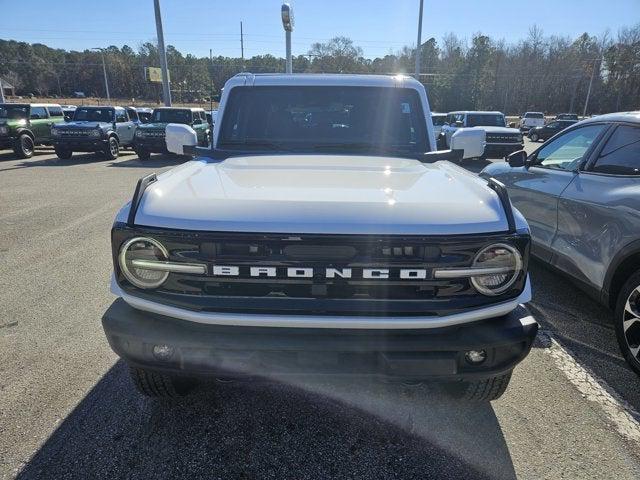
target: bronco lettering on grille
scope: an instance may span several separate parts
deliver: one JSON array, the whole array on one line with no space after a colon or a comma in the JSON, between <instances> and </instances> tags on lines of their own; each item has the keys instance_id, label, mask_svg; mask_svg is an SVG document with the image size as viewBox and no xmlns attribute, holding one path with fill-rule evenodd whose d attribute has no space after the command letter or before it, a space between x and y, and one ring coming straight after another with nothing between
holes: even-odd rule
<instances>
[{"instance_id":1,"label":"bronco lettering on grille","mask_svg":"<svg viewBox=\"0 0 640 480\"><path fill-rule=\"evenodd\" d=\"M427 278L427 269L401 268L328 268L292 267L245 266L243 272L239 266L227 265L214 265L212 272L214 276L228 276L233 277L244 276L248 277L283 278L319 278L333 279L337 278L350 279L354 278L361 279L388 279L421 280Z\"/></svg>"}]
</instances>

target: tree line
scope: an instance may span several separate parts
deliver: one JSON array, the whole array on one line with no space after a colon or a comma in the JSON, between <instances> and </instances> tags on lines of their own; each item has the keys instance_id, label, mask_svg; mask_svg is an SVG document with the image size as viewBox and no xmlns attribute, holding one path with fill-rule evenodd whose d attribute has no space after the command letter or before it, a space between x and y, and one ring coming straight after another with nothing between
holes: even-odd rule
<instances>
[{"instance_id":1,"label":"tree line","mask_svg":"<svg viewBox=\"0 0 640 480\"><path fill-rule=\"evenodd\" d=\"M468 109L499 110L509 114L519 114L528 110L550 113L569 112L581 113L590 88L587 114L640 109L640 24L620 30L616 35L591 36L587 32L574 39L560 36L545 36L540 28L531 26L525 39L513 44L478 33L467 40L450 33L440 40L431 37L417 49L407 46L398 51L372 59L364 56L362 48L346 37L337 37L327 42L313 44L306 55L293 56L294 72L414 74L415 54L421 55L421 81L427 87L433 110L446 111ZM104 90L101 52L92 50L70 51L10 40L0 40L0 76L15 86L17 95L68 96L77 90L92 96L104 97ZM182 53L172 46L167 46L167 58L170 70L172 95L176 101L205 101L219 93L226 80L238 72L283 72L286 59L267 54L245 59L221 56L201 57ZM162 86L146 81L144 67L160 65L156 43L145 42L135 50L128 45L107 47L104 51L112 97L160 103Z\"/></svg>"}]
</instances>

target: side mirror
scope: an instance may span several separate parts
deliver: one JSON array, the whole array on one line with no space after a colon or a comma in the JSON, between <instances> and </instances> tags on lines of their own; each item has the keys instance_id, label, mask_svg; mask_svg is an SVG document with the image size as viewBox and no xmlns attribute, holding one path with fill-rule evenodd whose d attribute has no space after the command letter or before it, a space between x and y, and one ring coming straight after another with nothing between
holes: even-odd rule
<instances>
[{"instance_id":1,"label":"side mirror","mask_svg":"<svg viewBox=\"0 0 640 480\"><path fill-rule=\"evenodd\" d=\"M455 126L460 128L464 126L463 122L461 121L456 121L455 124Z\"/></svg>"},{"instance_id":2,"label":"side mirror","mask_svg":"<svg viewBox=\"0 0 640 480\"><path fill-rule=\"evenodd\" d=\"M510 122L509 125L510 128L514 128L516 127L516 123L514 122Z\"/></svg>"},{"instance_id":3,"label":"side mirror","mask_svg":"<svg viewBox=\"0 0 640 480\"><path fill-rule=\"evenodd\" d=\"M486 141L486 132L482 129L469 128L465 129L459 129L451 136L451 150L463 150L463 159L476 158L481 157L484 152Z\"/></svg>"},{"instance_id":4,"label":"side mirror","mask_svg":"<svg viewBox=\"0 0 640 480\"><path fill-rule=\"evenodd\" d=\"M520 150L512 153L508 155L506 160L511 167L522 167L526 165L527 161L527 154L524 150Z\"/></svg>"},{"instance_id":5,"label":"side mirror","mask_svg":"<svg viewBox=\"0 0 640 480\"><path fill-rule=\"evenodd\" d=\"M182 124L171 123L166 126L165 135L167 150L178 155L185 155L185 147L193 147L197 146L197 134L190 126Z\"/></svg>"}]
</instances>

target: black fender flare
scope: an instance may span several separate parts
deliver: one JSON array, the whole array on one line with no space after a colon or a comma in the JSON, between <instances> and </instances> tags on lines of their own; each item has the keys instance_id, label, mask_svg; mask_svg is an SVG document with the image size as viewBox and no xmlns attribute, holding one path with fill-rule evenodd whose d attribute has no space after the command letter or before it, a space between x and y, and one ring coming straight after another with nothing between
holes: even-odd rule
<instances>
[{"instance_id":1,"label":"black fender flare","mask_svg":"<svg viewBox=\"0 0 640 480\"><path fill-rule=\"evenodd\" d=\"M106 139L108 139L113 136L114 137L115 137L119 144L121 143L120 139L116 131L114 130L108 130L106 133Z\"/></svg>"},{"instance_id":2,"label":"black fender flare","mask_svg":"<svg viewBox=\"0 0 640 480\"><path fill-rule=\"evenodd\" d=\"M640 267L640 262L627 262L630 258L637 257L640 261L640 238L629 243L616 253L607 270L605 276L600 299L602 303L610 307L615 306L615 302L620 289L630 275Z\"/></svg>"},{"instance_id":3,"label":"black fender flare","mask_svg":"<svg viewBox=\"0 0 640 480\"><path fill-rule=\"evenodd\" d=\"M29 135L33 140L35 140L35 136L31 130L29 128L25 127L20 127L22 128L17 129L15 137L16 139L19 138L20 135L25 134Z\"/></svg>"}]
</instances>

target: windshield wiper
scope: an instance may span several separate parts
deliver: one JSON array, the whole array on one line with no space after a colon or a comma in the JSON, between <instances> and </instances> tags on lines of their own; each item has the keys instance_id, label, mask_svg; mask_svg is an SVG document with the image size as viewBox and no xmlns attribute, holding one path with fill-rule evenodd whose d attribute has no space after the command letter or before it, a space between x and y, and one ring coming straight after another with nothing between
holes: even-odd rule
<instances>
[{"instance_id":1,"label":"windshield wiper","mask_svg":"<svg viewBox=\"0 0 640 480\"><path fill-rule=\"evenodd\" d=\"M396 153L411 154L416 153L414 147L406 145L382 145L363 142L354 142L352 143L332 143L314 144L313 147L316 150L328 149L331 150L349 150L366 151L390 153Z\"/></svg>"},{"instance_id":2,"label":"windshield wiper","mask_svg":"<svg viewBox=\"0 0 640 480\"><path fill-rule=\"evenodd\" d=\"M265 140L257 139L246 139L242 141L230 141L219 144L219 148L232 147L261 147L265 148L269 150L280 151L291 151L291 149L287 147L280 143Z\"/></svg>"}]
</instances>

